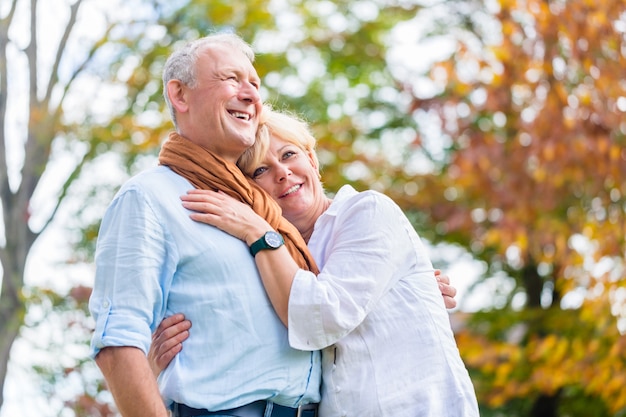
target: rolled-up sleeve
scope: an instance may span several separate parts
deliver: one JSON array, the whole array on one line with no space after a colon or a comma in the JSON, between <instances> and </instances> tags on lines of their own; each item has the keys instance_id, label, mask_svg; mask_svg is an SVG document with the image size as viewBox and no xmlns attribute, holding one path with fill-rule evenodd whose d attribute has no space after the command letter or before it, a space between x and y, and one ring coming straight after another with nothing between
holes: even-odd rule
<instances>
[{"instance_id":1,"label":"rolled-up sleeve","mask_svg":"<svg viewBox=\"0 0 626 417\"><path fill-rule=\"evenodd\" d=\"M164 289L169 285L168 281L173 274L173 268L168 266L168 252L165 233L162 224L151 208L149 201L143 193L134 188L120 193L111 204L102 220L96 251L96 275L93 292L89 304L90 311L95 321L95 327L91 345L91 353L94 358L102 348L109 346L133 346L148 352L155 321L164 315Z\"/></svg>"}]
</instances>

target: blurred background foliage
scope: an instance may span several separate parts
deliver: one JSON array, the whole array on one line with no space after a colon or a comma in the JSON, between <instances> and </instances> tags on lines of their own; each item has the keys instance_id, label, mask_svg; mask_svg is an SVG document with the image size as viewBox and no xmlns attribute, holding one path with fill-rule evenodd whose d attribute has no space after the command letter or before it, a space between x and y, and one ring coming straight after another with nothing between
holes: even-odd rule
<instances>
[{"instance_id":1,"label":"blurred background foliage","mask_svg":"<svg viewBox=\"0 0 626 417\"><path fill-rule=\"evenodd\" d=\"M11 347L22 339L32 349L50 352L54 360L32 358L41 389L59 415L108 416L116 414L97 370L85 356L91 323L86 309L90 278L63 291L29 283L24 277L28 254L50 224L63 222L64 239L74 248L66 263L90 266L100 217L122 180L155 162L159 146L172 127L161 96L160 69L176 44L216 31L235 31L250 43L258 53L256 67L263 80L263 97L276 107L296 112L310 121L317 139L325 186L330 194L347 182L359 189L374 188L391 196L402 206L421 235L433 245L433 259L445 269L445 259L469 255L482 271L469 294L482 300L479 309L460 308L451 315L461 353L475 383L482 416L626 416L626 293L625 283L626 229L626 11L622 0L447 0L304 1L130 0L106 4L94 0L56 1L56 13L45 13L51 2L11 0L0 5L0 115L2 123L0 181L5 243L0 249L3 274L0 298L0 407ZM19 78L19 64L28 70L20 90L11 81ZM25 114L13 122L10 110L18 106ZM23 145L17 168L11 149Z\"/></svg>"}]
</instances>

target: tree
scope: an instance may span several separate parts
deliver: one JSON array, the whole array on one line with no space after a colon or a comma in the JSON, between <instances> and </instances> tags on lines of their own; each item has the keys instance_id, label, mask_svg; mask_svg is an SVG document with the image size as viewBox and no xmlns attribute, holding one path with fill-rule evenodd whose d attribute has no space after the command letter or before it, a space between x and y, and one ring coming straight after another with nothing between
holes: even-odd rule
<instances>
[{"instance_id":1,"label":"tree","mask_svg":"<svg viewBox=\"0 0 626 417\"><path fill-rule=\"evenodd\" d=\"M0 249L0 262L2 266L2 285L0 295L0 408L5 400L3 395L10 352L27 316L27 305L36 299L25 292L24 272L27 259L33 245L55 219L64 202L72 195L72 190L86 167L100 156L114 149L135 156L145 145L145 141L119 143L105 127L110 120L125 121L124 112L117 113L106 106L111 104L103 93L115 86L116 78L108 78L108 72L101 71L103 63L121 62L138 36L137 26L142 26L142 21L123 21L113 19L109 14L112 9L101 11L101 20L97 22L102 30L98 35L87 36L80 26L81 12L87 13L82 3L89 4L92 13L98 13L97 3L82 0L46 2L11 0L0 7L0 127L0 201L2 205L3 240ZM51 191L48 176L52 172L57 176L60 158L65 170L60 187ZM38 197L42 194L54 197L43 202ZM65 22L58 26L50 25L50 21ZM91 35L98 27L90 27ZM92 86L84 96L88 85ZM16 169L14 161L20 162Z\"/></svg>"},{"instance_id":2,"label":"tree","mask_svg":"<svg viewBox=\"0 0 626 417\"><path fill-rule=\"evenodd\" d=\"M433 241L459 244L488 265L490 276L501 276L502 292L492 307L474 315L457 335L462 354L472 371L484 415L531 416L613 416L626 414L625 310L626 197L626 126L626 86L622 80L626 58L626 17L621 0L590 2L501 1L478 8L462 24L447 24L458 30L451 58L433 65L429 73L439 89L436 95L424 98L408 83L416 119L433 122L444 144L441 158L432 160L435 171L426 175L408 176L404 166L389 176L397 178L389 192L409 210L414 210L425 226L424 234ZM424 122L415 143L435 148L426 128L433 128ZM407 166L422 149L408 150ZM408 184L417 191L413 197L405 194Z\"/></svg>"}]
</instances>

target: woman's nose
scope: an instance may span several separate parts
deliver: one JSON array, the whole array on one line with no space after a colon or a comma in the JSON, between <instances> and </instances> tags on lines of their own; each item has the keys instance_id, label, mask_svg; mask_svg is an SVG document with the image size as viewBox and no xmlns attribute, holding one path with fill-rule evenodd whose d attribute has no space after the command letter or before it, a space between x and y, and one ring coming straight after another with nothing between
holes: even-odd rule
<instances>
[{"instance_id":1,"label":"woman's nose","mask_svg":"<svg viewBox=\"0 0 626 417\"><path fill-rule=\"evenodd\" d=\"M291 173L291 171L286 167L281 165L277 170L277 180L278 182L282 182L286 180L287 178Z\"/></svg>"}]
</instances>

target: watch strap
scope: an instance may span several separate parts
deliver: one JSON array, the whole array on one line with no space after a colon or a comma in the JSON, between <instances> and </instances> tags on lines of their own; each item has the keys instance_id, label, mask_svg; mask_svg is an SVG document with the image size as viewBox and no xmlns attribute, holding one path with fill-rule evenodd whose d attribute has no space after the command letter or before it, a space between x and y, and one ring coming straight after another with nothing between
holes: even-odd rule
<instances>
[{"instance_id":1,"label":"watch strap","mask_svg":"<svg viewBox=\"0 0 626 417\"><path fill-rule=\"evenodd\" d=\"M260 251L265 249L274 250L278 248L284 244L284 240L282 236L278 233L274 231L270 231L265 233L262 237L250 245L250 252L253 257Z\"/></svg>"}]
</instances>

